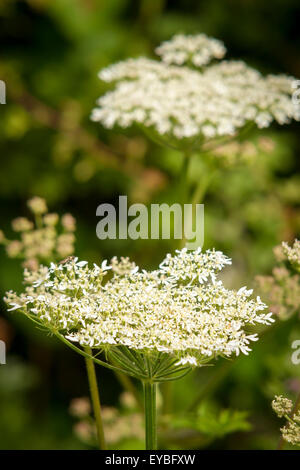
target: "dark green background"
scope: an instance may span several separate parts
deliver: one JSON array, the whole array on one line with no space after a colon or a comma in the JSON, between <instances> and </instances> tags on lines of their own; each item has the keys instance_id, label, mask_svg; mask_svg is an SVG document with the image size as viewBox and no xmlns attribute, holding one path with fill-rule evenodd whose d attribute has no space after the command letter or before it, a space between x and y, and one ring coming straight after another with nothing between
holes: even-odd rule
<instances>
[{"instance_id":1,"label":"dark green background","mask_svg":"<svg viewBox=\"0 0 300 470\"><path fill-rule=\"evenodd\" d=\"M117 255L129 255L143 267L154 267L174 245L166 242L100 241L96 238L96 207L103 202L116 203L119 194L127 194L131 201L159 201L176 199L174 180L180 169L180 155L161 149L139 137L108 132L88 119L96 99L108 88L97 79L97 71L112 62L139 55L151 56L156 45L178 32L191 33L203 32L224 41L228 49L228 58L241 59L265 73L283 73L300 77L299 1L295 0L275 0L271 2L256 0L165 1L159 0L130 1L126 0L30 0L26 1L0 0L0 76L7 84L7 105L0 105L0 200L1 228L11 237L10 219L27 214L26 200L33 195L46 197L51 211L70 212L78 219L76 252L81 258L96 262ZM214 246L233 258L233 270L228 269L228 282L237 287L252 283L254 275L269 272L274 262L272 248L283 239L293 240L300 230L299 124L282 127L274 126L270 130L253 133L249 138L255 143L261 134L275 140L275 150L270 154L261 153L253 164L221 168L208 193L205 203L205 248ZM14 313L8 315L2 302L0 336L8 343L8 363L0 369L0 448L81 448L85 446L72 434L72 420L67 409L71 398L88 394L83 361ZM288 380L299 380L299 370L289 362L291 338L299 328L299 317L282 324L258 343L250 357L237 360L210 395L219 406L249 411L252 431L215 440L210 448L274 448L281 422L273 416L270 406L274 393L291 393ZM20 289L22 275L19 263L6 257L2 248L0 254L0 289L2 297L7 289ZM211 370L201 371L176 386L176 408L179 413L209 377ZM105 405L117 405L120 388L110 371L98 370Z\"/></svg>"}]
</instances>

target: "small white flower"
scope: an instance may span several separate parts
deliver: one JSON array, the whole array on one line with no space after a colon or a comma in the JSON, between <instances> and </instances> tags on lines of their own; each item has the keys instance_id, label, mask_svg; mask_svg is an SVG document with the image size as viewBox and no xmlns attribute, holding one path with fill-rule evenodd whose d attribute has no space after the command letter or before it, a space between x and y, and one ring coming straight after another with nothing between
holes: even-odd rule
<instances>
[{"instance_id":1,"label":"small white flower","mask_svg":"<svg viewBox=\"0 0 300 470\"><path fill-rule=\"evenodd\" d=\"M9 304L12 306L11 308L6 311L11 311L16 310L22 308L22 305L21 305L14 303Z\"/></svg>"},{"instance_id":2,"label":"small white flower","mask_svg":"<svg viewBox=\"0 0 300 470\"><path fill-rule=\"evenodd\" d=\"M189 356L187 356L182 358L175 364L178 365L185 365L187 364L197 366L197 359L195 357Z\"/></svg>"},{"instance_id":3,"label":"small white flower","mask_svg":"<svg viewBox=\"0 0 300 470\"><path fill-rule=\"evenodd\" d=\"M77 262L76 265L79 267L83 267L87 265L89 263L86 261L79 261L81 262Z\"/></svg>"},{"instance_id":4,"label":"small white flower","mask_svg":"<svg viewBox=\"0 0 300 470\"><path fill-rule=\"evenodd\" d=\"M92 112L91 119L110 129L116 126L127 128L135 124L141 125L157 133L165 139L179 140L188 139L194 142L204 142L226 135L233 136L248 123L252 122L260 128L268 127L274 120L281 124L289 123L291 119L300 120L300 110L292 101L294 77L269 75L265 77L241 61L222 61L216 64L210 64L212 59L222 59L226 51L221 41L200 34L193 36L177 35L169 41L163 43L155 50L161 57L161 62L145 58L129 59L106 68L99 73L99 78L104 81L113 83L114 89L98 99L97 106Z\"/></svg>"},{"instance_id":5,"label":"small white flower","mask_svg":"<svg viewBox=\"0 0 300 470\"><path fill-rule=\"evenodd\" d=\"M259 298L249 298L252 292L245 287L236 291L226 289L218 278L218 274L224 266L231 264L231 260L221 252L213 250L203 252L199 249L193 251L177 250L174 257L169 253L156 271L139 270L137 266L127 258L113 259L110 267L104 262L101 268L95 265L90 269L87 263L71 260L63 264L51 264L49 269L42 267L35 273L24 272L26 287L24 293L18 295L11 291L6 294L5 300L10 310L21 309L25 313L34 314L37 320L46 326L62 333L67 339L96 348L108 348L112 346L125 346L136 351L161 352L172 355L179 365L200 366L220 355L225 356L242 353L247 355L250 350L249 344L258 339L256 334L245 334L246 325L264 324L268 325L274 321L271 313L263 313L266 307ZM112 278L103 284L103 279L109 267L114 271Z\"/></svg>"},{"instance_id":6,"label":"small white flower","mask_svg":"<svg viewBox=\"0 0 300 470\"><path fill-rule=\"evenodd\" d=\"M111 268L112 267L107 265L107 260L104 260L101 264L101 268L103 271L111 269Z\"/></svg>"}]
</instances>

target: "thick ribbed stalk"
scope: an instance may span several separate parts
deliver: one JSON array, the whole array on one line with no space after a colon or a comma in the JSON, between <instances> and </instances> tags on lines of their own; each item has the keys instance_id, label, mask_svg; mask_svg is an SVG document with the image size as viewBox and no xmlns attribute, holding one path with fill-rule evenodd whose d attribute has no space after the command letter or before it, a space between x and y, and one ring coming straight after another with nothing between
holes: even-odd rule
<instances>
[{"instance_id":1,"label":"thick ribbed stalk","mask_svg":"<svg viewBox=\"0 0 300 470\"><path fill-rule=\"evenodd\" d=\"M102 419L100 398L99 393L95 369L95 365L92 359L86 358L85 357L88 378L90 390L91 398L93 409L96 424L98 443L100 450L106 450L107 448L104 435L103 424ZM85 348L86 354L92 355L92 352L90 348Z\"/></svg>"},{"instance_id":2,"label":"thick ribbed stalk","mask_svg":"<svg viewBox=\"0 0 300 470\"><path fill-rule=\"evenodd\" d=\"M149 382L144 382L144 398L145 420L145 438L146 450L157 450L157 434L156 411L156 384Z\"/></svg>"}]
</instances>

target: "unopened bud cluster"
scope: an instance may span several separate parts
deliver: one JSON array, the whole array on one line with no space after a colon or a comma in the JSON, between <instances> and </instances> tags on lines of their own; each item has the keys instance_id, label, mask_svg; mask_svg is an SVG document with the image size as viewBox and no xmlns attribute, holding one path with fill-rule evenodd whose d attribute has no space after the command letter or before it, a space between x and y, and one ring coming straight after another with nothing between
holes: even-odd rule
<instances>
[{"instance_id":1,"label":"unopened bud cluster","mask_svg":"<svg viewBox=\"0 0 300 470\"><path fill-rule=\"evenodd\" d=\"M300 242L296 239L291 247L285 242L275 248L274 251L278 264L272 271L272 275L266 276L257 276L256 280L258 287L274 313L283 320L290 318L294 314L299 312L300 304Z\"/></svg>"},{"instance_id":2,"label":"unopened bud cluster","mask_svg":"<svg viewBox=\"0 0 300 470\"><path fill-rule=\"evenodd\" d=\"M272 407L279 418L285 417L287 420L287 424L280 429L281 430L283 439L293 445L300 446L300 410L294 410L293 403L291 400L284 397L281 395L279 396L275 396L275 398L272 402Z\"/></svg>"},{"instance_id":3,"label":"unopened bud cluster","mask_svg":"<svg viewBox=\"0 0 300 470\"><path fill-rule=\"evenodd\" d=\"M19 238L15 240L8 240L5 236L3 232L0 232L0 243L5 245L6 251L9 257L14 258L18 258L23 260L23 266L31 270L37 270L40 263L47 263L51 260L59 260L73 254L74 249L76 222L74 218L71 214L65 214L60 218L58 214L54 213L48 213L46 202L43 198L35 197L28 201L27 205L32 213L32 220L25 217L18 217L12 221L12 227L13 231L19 234Z\"/></svg>"}]
</instances>

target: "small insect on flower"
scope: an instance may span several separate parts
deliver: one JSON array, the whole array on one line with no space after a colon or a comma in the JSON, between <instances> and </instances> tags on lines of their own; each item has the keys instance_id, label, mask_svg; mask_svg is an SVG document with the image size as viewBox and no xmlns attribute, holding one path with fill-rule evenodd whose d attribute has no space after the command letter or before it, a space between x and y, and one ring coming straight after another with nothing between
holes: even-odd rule
<instances>
[{"instance_id":1,"label":"small insect on flower","mask_svg":"<svg viewBox=\"0 0 300 470\"><path fill-rule=\"evenodd\" d=\"M62 265L63 265L73 261L77 258L74 256L68 256L68 257L62 260L57 264Z\"/></svg>"}]
</instances>

